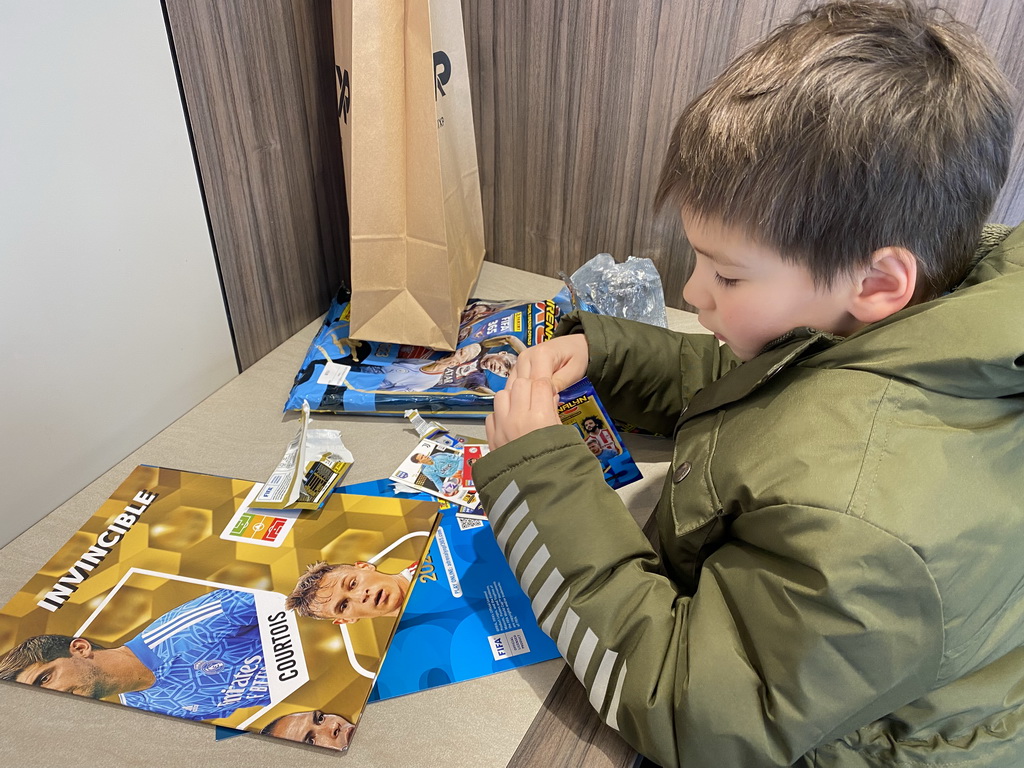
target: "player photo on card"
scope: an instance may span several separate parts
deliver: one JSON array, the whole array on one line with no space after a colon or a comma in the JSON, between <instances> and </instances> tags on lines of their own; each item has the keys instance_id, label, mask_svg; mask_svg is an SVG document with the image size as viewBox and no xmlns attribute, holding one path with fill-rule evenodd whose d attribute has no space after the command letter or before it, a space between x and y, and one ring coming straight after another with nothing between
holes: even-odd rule
<instances>
[{"instance_id":1,"label":"player photo on card","mask_svg":"<svg viewBox=\"0 0 1024 768\"><path fill-rule=\"evenodd\" d=\"M478 501L475 489L467 487L463 482L464 458L462 449L445 446L424 438L391 476L392 480L422 491L469 509L478 509Z\"/></svg>"}]
</instances>

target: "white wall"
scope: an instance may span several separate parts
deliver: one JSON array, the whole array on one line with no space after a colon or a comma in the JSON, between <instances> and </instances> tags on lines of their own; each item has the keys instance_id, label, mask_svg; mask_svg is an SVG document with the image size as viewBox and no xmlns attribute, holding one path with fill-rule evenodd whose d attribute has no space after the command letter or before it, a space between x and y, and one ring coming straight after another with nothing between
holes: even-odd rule
<instances>
[{"instance_id":1,"label":"white wall","mask_svg":"<svg viewBox=\"0 0 1024 768\"><path fill-rule=\"evenodd\" d=\"M0 545L19 534L238 373L159 0L46 0L4 0L0 5L0 284L0 470Z\"/></svg>"}]
</instances>

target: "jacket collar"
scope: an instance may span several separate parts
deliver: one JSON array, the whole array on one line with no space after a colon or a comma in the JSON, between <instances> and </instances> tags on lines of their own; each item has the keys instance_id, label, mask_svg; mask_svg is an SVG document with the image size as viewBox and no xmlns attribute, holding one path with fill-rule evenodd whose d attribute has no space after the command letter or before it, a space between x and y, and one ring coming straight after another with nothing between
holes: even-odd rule
<instances>
[{"instance_id":1,"label":"jacket collar","mask_svg":"<svg viewBox=\"0 0 1024 768\"><path fill-rule=\"evenodd\" d=\"M810 328L803 327L792 330L770 343L754 358L738 366L696 393L680 418L680 424L699 415L716 410L742 399L759 388L781 371L790 366L837 343L841 339L830 334Z\"/></svg>"}]
</instances>

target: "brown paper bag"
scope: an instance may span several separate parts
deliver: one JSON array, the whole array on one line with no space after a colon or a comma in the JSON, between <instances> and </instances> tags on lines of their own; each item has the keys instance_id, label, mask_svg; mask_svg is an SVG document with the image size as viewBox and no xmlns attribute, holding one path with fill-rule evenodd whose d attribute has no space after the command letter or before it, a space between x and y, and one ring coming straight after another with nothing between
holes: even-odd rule
<instances>
[{"instance_id":1,"label":"brown paper bag","mask_svg":"<svg viewBox=\"0 0 1024 768\"><path fill-rule=\"evenodd\" d=\"M460 0L332 0L341 138L349 213L351 258L351 333L354 338L419 345L448 350L455 348L460 315L479 274L485 252L480 187Z\"/></svg>"}]
</instances>

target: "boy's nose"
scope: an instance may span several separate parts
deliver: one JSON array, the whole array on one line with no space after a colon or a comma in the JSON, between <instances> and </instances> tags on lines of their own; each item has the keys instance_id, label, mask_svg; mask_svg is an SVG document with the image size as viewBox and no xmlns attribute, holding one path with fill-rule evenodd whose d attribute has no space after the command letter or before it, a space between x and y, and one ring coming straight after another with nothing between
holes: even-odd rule
<instances>
[{"instance_id":1,"label":"boy's nose","mask_svg":"<svg viewBox=\"0 0 1024 768\"><path fill-rule=\"evenodd\" d=\"M706 289L704 281L701 275L701 268L698 264L694 269L683 288L683 300L697 309L706 311L712 308L712 302L710 292Z\"/></svg>"}]
</instances>

